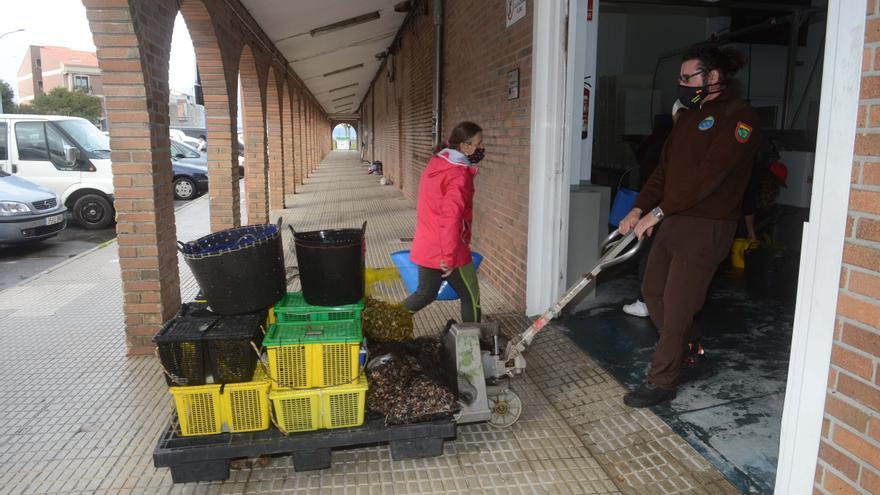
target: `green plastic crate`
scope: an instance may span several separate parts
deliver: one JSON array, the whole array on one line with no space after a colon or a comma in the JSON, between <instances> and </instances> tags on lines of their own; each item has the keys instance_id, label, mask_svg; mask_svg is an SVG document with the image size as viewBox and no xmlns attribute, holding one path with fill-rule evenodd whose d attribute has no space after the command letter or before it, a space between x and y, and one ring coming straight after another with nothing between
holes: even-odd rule
<instances>
[{"instance_id":1,"label":"green plastic crate","mask_svg":"<svg viewBox=\"0 0 880 495\"><path fill-rule=\"evenodd\" d=\"M358 377L360 344L362 338L359 322L353 321L339 322L279 323L272 326L263 340L263 344L267 352L271 377L273 378L273 389L325 387L347 384L352 382Z\"/></svg>"},{"instance_id":2,"label":"green plastic crate","mask_svg":"<svg viewBox=\"0 0 880 495\"><path fill-rule=\"evenodd\" d=\"M335 307L329 307L313 306L306 303L301 292L293 292L288 294L275 305L275 314L278 323L330 322L354 320L360 322L364 305L363 301L353 304Z\"/></svg>"}]
</instances>

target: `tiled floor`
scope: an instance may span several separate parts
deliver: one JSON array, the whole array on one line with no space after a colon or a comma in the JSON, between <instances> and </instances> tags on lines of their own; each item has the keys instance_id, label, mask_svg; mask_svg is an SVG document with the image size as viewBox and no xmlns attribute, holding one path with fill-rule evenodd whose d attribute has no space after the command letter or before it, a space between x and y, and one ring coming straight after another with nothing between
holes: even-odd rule
<instances>
[{"instance_id":1,"label":"tiled floor","mask_svg":"<svg viewBox=\"0 0 880 495\"><path fill-rule=\"evenodd\" d=\"M151 454L159 433L171 415L171 401L154 358L126 358L123 338L120 287L116 244L112 244L0 294L0 375L8 378L0 384L0 493L309 493L408 494L412 493L561 494L620 493L738 493L722 476L650 412L629 410L620 403L624 389L568 339L563 328L552 327L540 335L526 354L530 368L512 384L526 406L521 420L509 430L497 430L485 424L461 426L456 441L446 443L443 457L394 462L386 445L333 453L333 468L317 472L294 473L290 457L273 458L269 466L233 470L227 482L173 485L168 470L153 468ZM409 246L400 239L413 236L414 207L391 186L379 186L377 177L366 177L355 152L333 152L283 213L284 220L299 230L359 226L367 219L369 267L387 266L389 253ZM509 334L524 329L528 320L515 314L487 283L481 284L484 311ZM202 199L176 213L180 238L188 241L207 232L207 199ZM437 303L416 316L417 334L436 334L458 311L457 302ZM374 287L378 296L398 300L404 295L400 281ZM195 294L196 286L181 261L183 298Z\"/></svg>"}]
</instances>

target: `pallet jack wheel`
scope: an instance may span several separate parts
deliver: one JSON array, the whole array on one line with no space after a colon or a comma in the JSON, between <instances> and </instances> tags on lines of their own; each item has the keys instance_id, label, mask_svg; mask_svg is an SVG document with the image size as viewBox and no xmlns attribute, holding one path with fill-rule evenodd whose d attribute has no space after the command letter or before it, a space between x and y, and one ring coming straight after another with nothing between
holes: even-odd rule
<instances>
[{"instance_id":1,"label":"pallet jack wheel","mask_svg":"<svg viewBox=\"0 0 880 495\"><path fill-rule=\"evenodd\" d=\"M509 389L504 389L496 395L488 397L489 406L491 413L489 420L489 424L498 428L506 428L511 426L520 418L523 409L521 399L516 393Z\"/></svg>"}]
</instances>

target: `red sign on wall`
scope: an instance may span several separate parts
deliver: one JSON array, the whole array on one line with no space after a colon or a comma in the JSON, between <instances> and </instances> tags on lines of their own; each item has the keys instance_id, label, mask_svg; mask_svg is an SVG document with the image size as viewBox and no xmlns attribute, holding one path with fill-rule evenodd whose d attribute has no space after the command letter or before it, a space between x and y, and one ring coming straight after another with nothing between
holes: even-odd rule
<instances>
[{"instance_id":1,"label":"red sign on wall","mask_svg":"<svg viewBox=\"0 0 880 495\"><path fill-rule=\"evenodd\" d=\"M594 0L588 0L587 19L587 21L591 21L593 20L593 16Z\"/></svg>"}]
</instances>

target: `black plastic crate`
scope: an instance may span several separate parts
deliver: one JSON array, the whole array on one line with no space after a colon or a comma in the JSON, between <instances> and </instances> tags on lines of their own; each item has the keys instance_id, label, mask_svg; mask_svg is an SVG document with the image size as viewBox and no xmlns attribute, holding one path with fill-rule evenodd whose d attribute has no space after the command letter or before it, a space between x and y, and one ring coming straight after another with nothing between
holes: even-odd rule
<instances>
[{"instance_id":1,"label":"black plastic crate","mask_svg":"<svg viewBox=\"0 0 880 495\"><path fill-rule=\"evenodd\" d=\"M164 324L158 333L154 336L153 341L157 344L158 354L166 376L166 381L169 386L187 386L204 385L206 381L205 353L203 337L218 321L218 317L208 316L198 318L190 316L176 316Z\"/></svg>"},{"instance_id":2,"label":"black plastic crate","mask_svg":"<svg viewBox=\"0 0 880 495\"><path fill-rule=\"evenodd\" d=\"M258 348L262 345L263 333L263 327L266 317L266 311L251 314L220 317L217 322L203 337L208 365L215 383L237 383L250 381L253 376L258 357L253 345Z\"/></svg>"}]
</instances>

